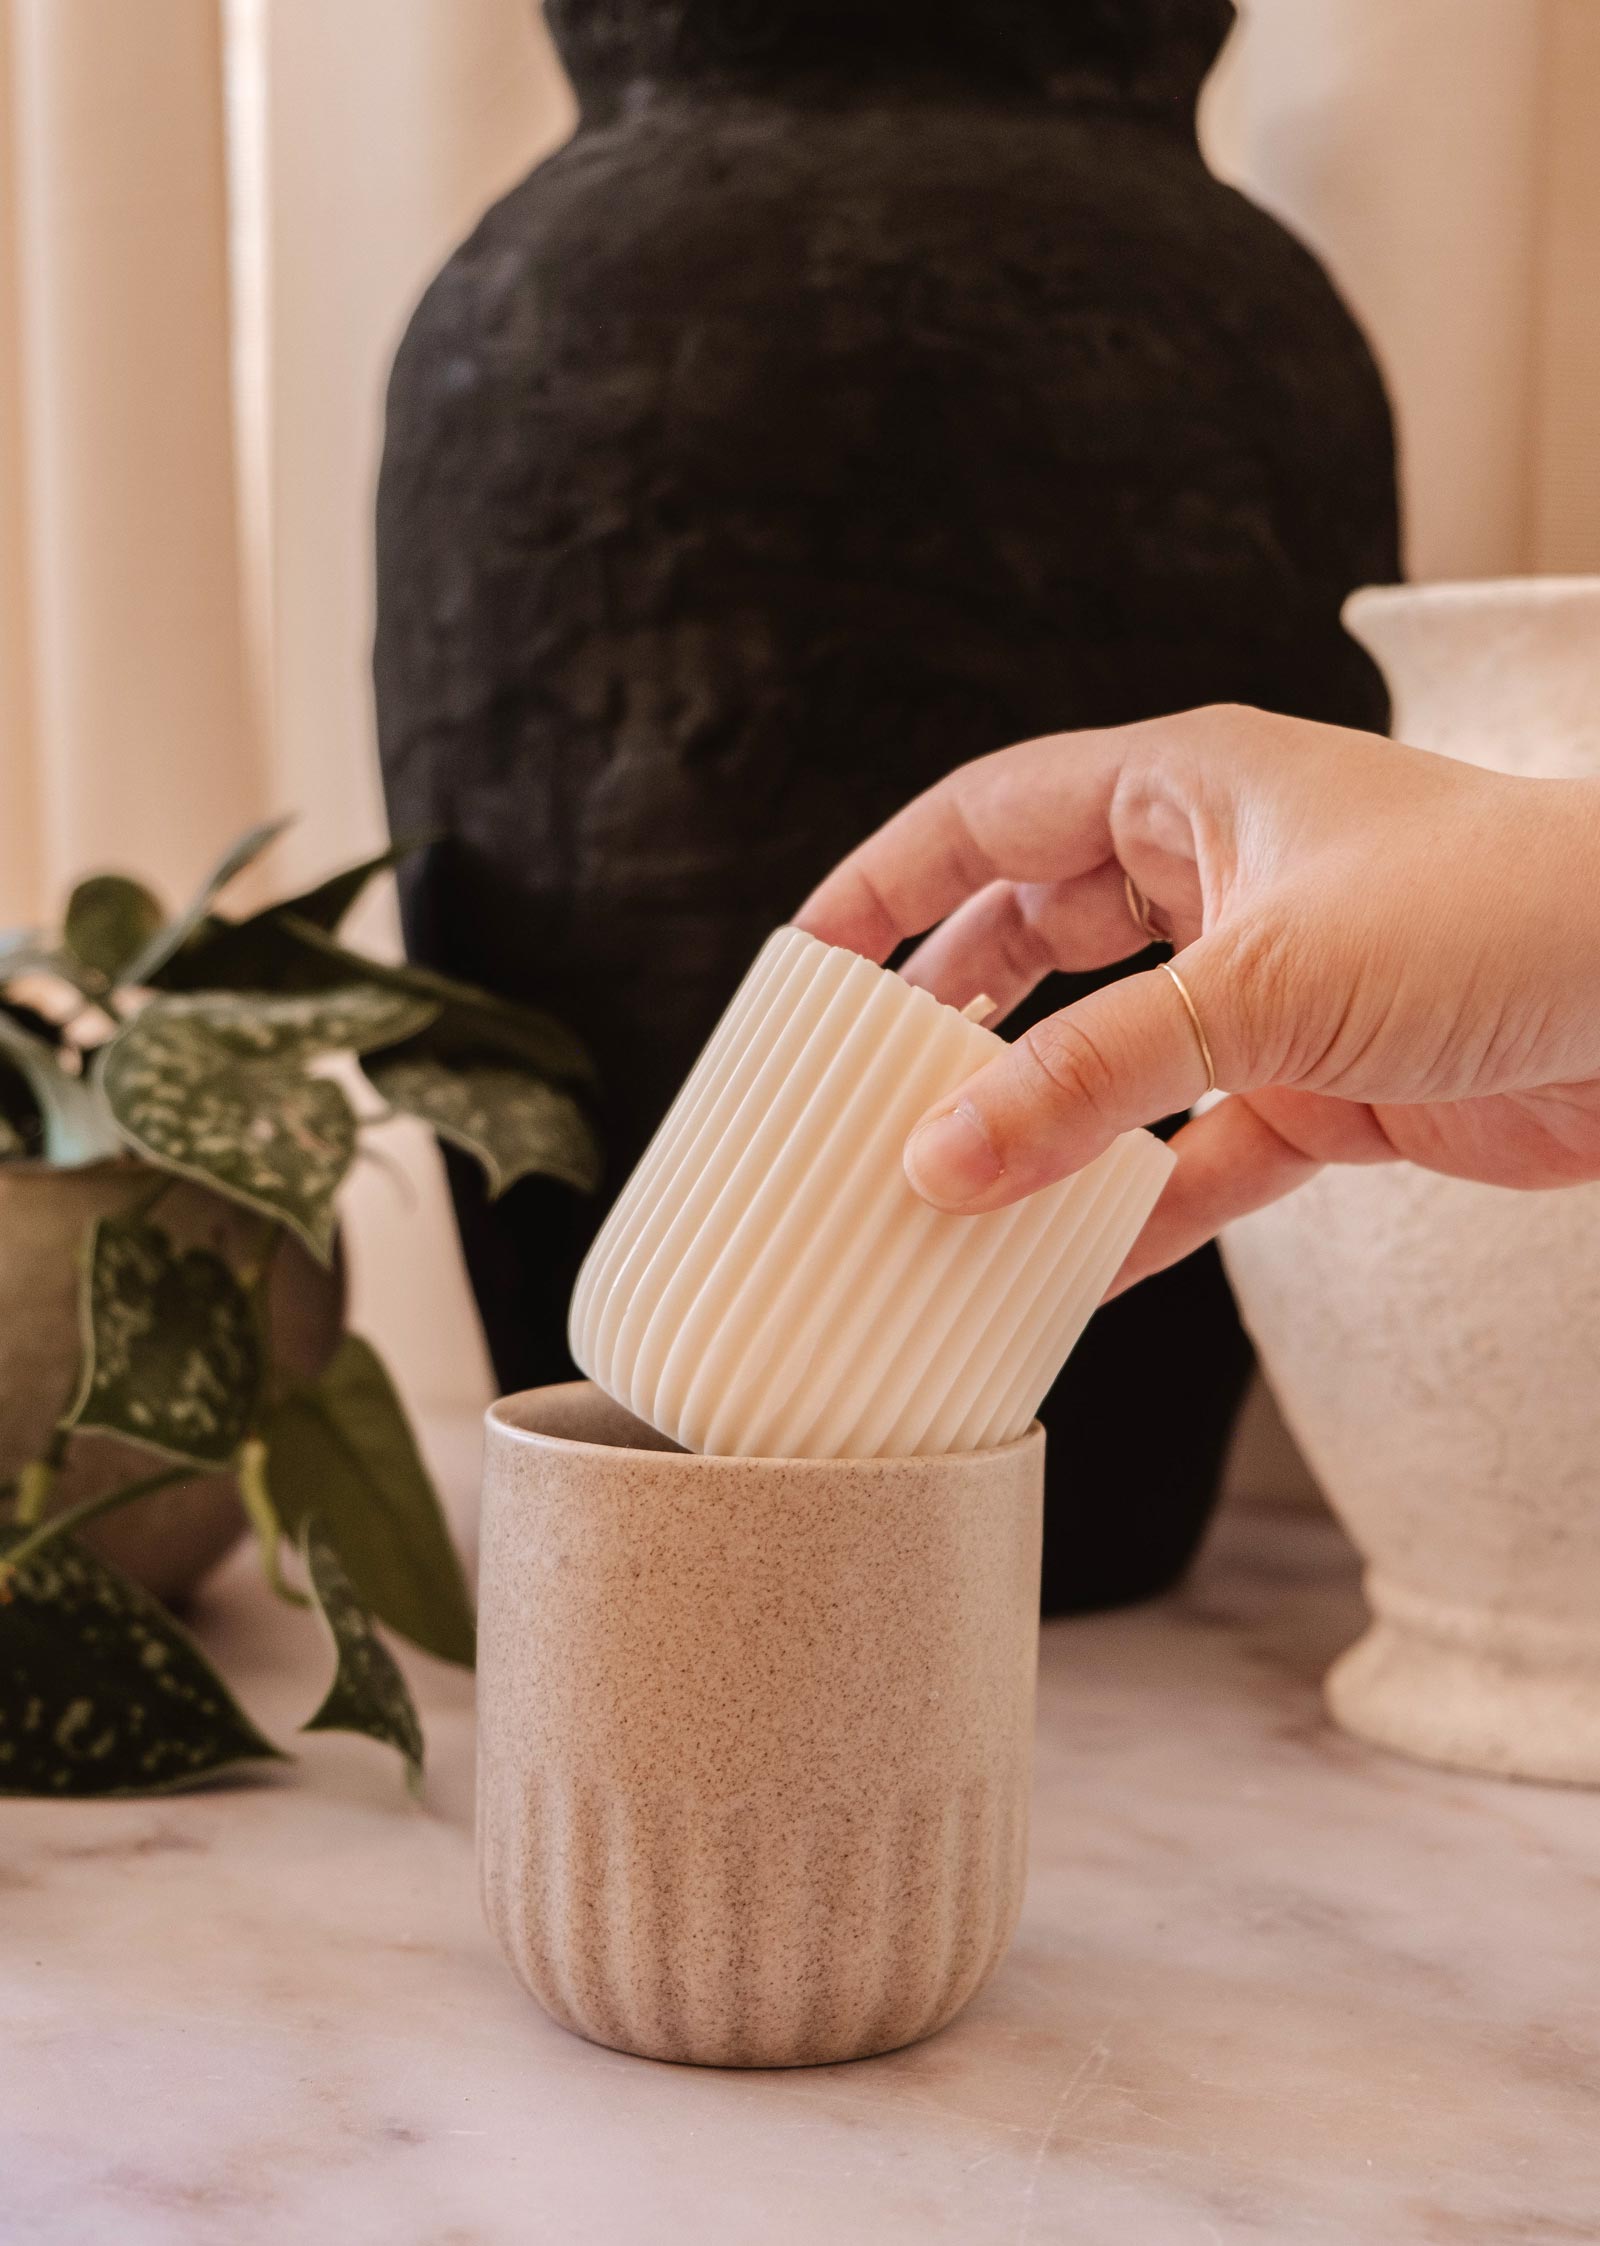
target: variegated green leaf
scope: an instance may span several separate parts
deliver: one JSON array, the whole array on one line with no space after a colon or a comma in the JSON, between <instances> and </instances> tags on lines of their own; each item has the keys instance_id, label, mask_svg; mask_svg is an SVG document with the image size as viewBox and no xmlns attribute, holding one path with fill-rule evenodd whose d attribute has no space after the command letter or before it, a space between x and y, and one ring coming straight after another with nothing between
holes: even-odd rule
<instances>
[{"instance_id":1,"label":"variegated green leaf","mask_svg":"<svg viewBox=\"0 0 1600 2246\"><path fill-rule=\"evenodd\" d=\"M247 1434L263 1376L261 1344L248 1295L224 1259L207 1249L178 1249L162 1228L138 1219L105 1218L91 1232L80 1288L84 1357L80 1390L67 1418L75 1426L122 1435L174 1457L209 1466L229 1463Z\"/></svg>"},{"instance_id":2,"label":"variegated green leaf","mask_svg":"<svg viewBox=\"0 0 1600 2246\"><path fill-rule=\"evenodd\" d=\"M160 1603L71 1536L50 1541L7 1582L0 1622L0 1793L73 1797L144 1794L196 1784L244 1763L284 1758L245 1715L205 1656ZM0 1532L0 1551L21 1538L15 1529Z\"/></svg>"},{"instance_id":3,"label":"variegated green leaf","mask_svg":"<svg viewBox=\"0 0 1600 2246\"><path fill-rule=\"evenodd\" d=\"M287 815L253 825L226 851L179 915L152 935L148 942L128 963L124 979L135 985L151 984L160 970L182 950L208 920L213 899L277 838L292 821Z\"/></svg>"},{"instance_id":4,"label":"variegated green leaf","mask_svg":"<svg viewBox=\"0 0 1600 2246\"><path fill-rule=\"evenodd\" d=\"M329 1052L361 1052L423 1028L436 1010L427 1001L369 986L349 986L317 995L270 999L231 994L162 998L146 1006L106 1049L101 1078L117 1128L130 1145L158 1166L197 1179L291 1226L323 1261L332 1253L335 1197L354 1153L357 1121L339 1086L310 1072L310 1063Z\"/></svg>"},{"instance_id":5,"label":"variegated green leaf","mask_svg":"<svg viewBox=\"0 0 1600 2246\"><path fill-rule=\"evenodd\" d=\"M125 876L111 873L91 876L77 885L68 904L64 930L65 943L75 960L106 988L116 983L163 926L165 915L160 902L140 882Z\"/></svg>"},{"instance_id":6,"label":"variegated green leaf","mask_svg":"<svg viewBox=\"0 0 1600 2246\"><path fill-rule=\"evenodd\" d=\"M0 1009L0 1056L24 1077L40 1119L43 1158L58 1166L71 1167L107 1159L118 1151L118 1139L104 1100L95 1084L62 1068L55 1048L22 1026L10 1011Z\"/></svg>"},{"instance_id":7,"label":"variegated green leaf","mask_svg":"<svg viewBox=\"0 0 1600 2246\"><path fill-rule=\"evenodd\" d=\"M433 1004L456 1057L462 1052L515 1064L558 1083L592 1084L595 1066L583 1043L561 1021L540 1009L513 1002L414 964L377 961L343 947L317 913L328 909L319 891L241 922L231 923L213 917L186 947L147 979L164 990L266 991L309 995L360 984L408 994ZM339 876L323 890L335 890Z\"/></svg>"},{"instance_id":8,"label":"variegated green leaf","mask_svg":"<svg viewBox=\"0 0 1600 2246\"><path fill-rule=\"evenodd\" d=\"M303 1731L353 1731L395 1748L403 1757L408 1789L419 1798L422 1786L424 1741L416 1709L402 1672L376 1633L372 1618L356 1594L332 1544L310 1518L302 1527L301 1549L315 1601L332 1639L337 1666L329 1691Z\"/></svg>"},{"instance_id":9,"label":"variegated green leaf","mask_svg":"<svg viewBox=\"0 0 1600 2246\"><path fill-rule=\"evenodd\" d=\"M440 1658L471 1665L474 1649L473 1617L463 1573L432 1485L398 1398L378 1358L366 1342L347 1334L323 1377L274 1406L265 1426L271 1498L285 1527L296 1535L313 1513L338 1553L361 1601L385 1623Z\"/></svg>"},{"instance_id":10,"label":"variegated green leaf","mask_svg":"<svg viewBox=\"0 0 1600 2246\"><path fill-rule=\"evenodd\" d=\"M585 1193L597 1190L601 1173L600 1151L584 1112L572 1096L515 1067L488 1061L456 1065L428 1051L426 1032L418 1045L393 1049L368 1061L365 1073L392 1107L417 1117L480 1160L493 1198L522 1176L535 1173L554 1177Z\"/></svg>"},{"instance_id":11,"label":"variegated green leaf","mask_svg":"<svg viewBox=\"0 0 1600 2246\"><path fill-rule=\"evenodd\" d=\"M436 1002L359 980L314 993L271 996L249 993L209 993L158 999L143 1009L118 1043L153 1019L166 1024L197 1024L219 1045L245 1060L299 1056L303 1061L334 1053L362 1053L421 1032L438 1013Z\"/></svg>"}]
</instances>

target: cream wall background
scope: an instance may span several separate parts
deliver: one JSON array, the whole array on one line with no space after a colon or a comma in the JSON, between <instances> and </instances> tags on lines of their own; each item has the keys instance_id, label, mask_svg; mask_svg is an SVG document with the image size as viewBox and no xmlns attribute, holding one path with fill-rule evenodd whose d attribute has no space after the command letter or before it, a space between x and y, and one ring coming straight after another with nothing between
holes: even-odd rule
<instances>
[{"instance_id":1,"label":"cream wall background","mask_svg":"<svg viewBox=\"0 0 1600 2246\"><path fill-rule=\"evenodd\" d=\"M1245 0L1239 29L1206 91L1202 134L1214 168L1278 213L1320 252L1365 324L1383 362L1398 409L1408 527L1408 570L1418 577L1600 568L1600 7L1595 0Z\"/></svg>"},{"instance_id":2,"label":"cream wall background","mask_svg":"<svg viewBox=\"0 0 1600 2246\"><path fill-rule=\"evenodd\" d=\"M0 0L0 924L48 913L74 872L127 864L179 894L236 829L272 807L304 813L271 862L272 880L299 879L374 844L382 830L368 685L371 504L386 366L416 291L481 207L572 127L570 95L526 0ZM1251 0L1203 104L1204 142L1216 168L1275 209L1322 253L1367 325L1388 370L1401 419L1411 572L1424 576L1600 567L1600 0ZM404 1181L374 1168L356 1181L351 1222L355 1317L395 1364L413 1404L440 1429L474 1415L488 1384L429 1145L420 1133L397 1139ZM392 943L392 913L381 908L362 933Z\"/></svg>"}]
</instances>

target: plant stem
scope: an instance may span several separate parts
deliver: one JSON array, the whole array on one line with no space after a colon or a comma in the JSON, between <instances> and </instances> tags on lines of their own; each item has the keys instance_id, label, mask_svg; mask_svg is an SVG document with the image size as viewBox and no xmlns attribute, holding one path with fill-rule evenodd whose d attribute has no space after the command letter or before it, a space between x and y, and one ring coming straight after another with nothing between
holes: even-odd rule
<instances>
[{"instance_id":1,"label":"plant stem","mask_svg":"<svg viewBox=\"0 0 1600 2246\"><path fill-rule=\"evenodd\" d=\"M65 1460L70 1431L65 1425L58 1425L52 1432L40 1458L27 1462L20 1471L17 1482L16 1524L29 1528L42 1518L60 1470Z\"/></svg>"},{"instance_id":2,"label":"plant stem","mask_svg":"<svg viewBox=\"0 0 1600 2246\"><path fill-rule=\"evenodd\" d=\"M175 1465L81 1502L33 1526L19 1544L0 1557L0 1585L31 1561L45 1545L62 1535L72 1533L91 1520L142 1497L198 1477L195 1469L185 1465Z\"/></svg>"},{"instance_id":3,"label":"plant stem","mask_svg":"<svg viewBox=\"0 0 1600 2246\"><path fill-rule=\"evenodd\" d=\"M274 1260L283 1239L283 1228L275 1218L263 1218L255 1249L237 1268L236 1274L241 1284L255 1296L263 1319L265 1315L265 1295Z\"/></svg>"},{"instance_id":4,"label":"plant stem","mask_svg":"<svg viewBox=\"0 0 1600 2246\"><path fill-rule=\"evenodd\" d=\"M15 1518L17 1525L31 1527L42 1518L57 1476L57 1469L43 1459L26 1462L18 1476Z\"/></svg>"},{"instance_id":5,"label":"plant stem","mask_svg":"<svg viewBox=\"0 0 1600 2246\"><path fill-rule=\"evenodd\" d=\"M252 1436L242 1445L235 1470L241 1500L257 1539L265 1578L271 1590L290 1605L309 1606L308 1598L285 1580L281 1567L281 1525L266 1477L267 1445L261 1438Z\"/></svg>"},{"instance_id":6,"label":"plant stem","mask_svg":"<svg viewBox=\"0 0 1600 2246\"><path fill-rule=\"evenodd\" d=\"M180 1182L172 1173L158 1172L154 1180L148 1183L139 1183L120 1213L119 1222L146 1222L169 1192Z\"/></svg>"}]
</instances>

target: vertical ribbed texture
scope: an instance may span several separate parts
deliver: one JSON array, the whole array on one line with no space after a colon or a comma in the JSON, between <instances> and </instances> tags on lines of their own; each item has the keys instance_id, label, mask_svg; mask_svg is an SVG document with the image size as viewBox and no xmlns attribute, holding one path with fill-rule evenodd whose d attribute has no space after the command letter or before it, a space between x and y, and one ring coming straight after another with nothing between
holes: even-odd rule
<instances>
[{"instance_id":1,"label":"vertical ribbed texture","mask_svg":"<svg viewBox=\"0 0 1600 2246\"><path fill-rule=\"evenodd\" d=\"M907 1797L888 1790L868 1808L779 1824L708 1797L609 1793L599 1786L548 1780L498 1799L486 1784L480 1805L484 1903L489 1923L519 1979L557 2021L594 2040L648 2056L717 2066L800 2066L893 2048L937 2031L969 2001L1007 1947L1021 1906L1027 1841L1026 1796L1009 1767L960 1791Z\"/></svg>"},{"instance_id":2,"label":"vertical ribbed texture","mask_svg":"<svg viewBox=\"0 0 1600 2246\"><path fill-rule=\"evenodd\" d=\"M478 1848L486 1915L515 1973L558 2021L598 2041L659 2058L741 2067L823 2063L885 2050L932 2032L959 2011L996 1966L1016 1921L1024 1877L1038 1624L1043 1433L1003 1448L930 1457L765 1461L675 1451L588 1384L570 1384L497 1405L488 1420L480 1575Z\"/></svg>"},{"instance_id":3,"label":"vertical ribbed texture","mask_svg":"<svg viewBox=\"0 0 1600 2246\"><path fill-rule=\"evenodd\" d=\"M576 1361L609 1395L693 1451L741 1456L866 1457L972 1450L1021 1434L1144 1223L1172 1167L1172 1155L1146 1132L1128 1133L1086 1170L1006 1210L970 1219L932 1211L910 1189L901 1166L904 1139L922 1112L1004 1048L994 1035L864 959L787 928L769 939L590 1250L574 1291L570 1341Z\"/></svg>"}]
</instances>

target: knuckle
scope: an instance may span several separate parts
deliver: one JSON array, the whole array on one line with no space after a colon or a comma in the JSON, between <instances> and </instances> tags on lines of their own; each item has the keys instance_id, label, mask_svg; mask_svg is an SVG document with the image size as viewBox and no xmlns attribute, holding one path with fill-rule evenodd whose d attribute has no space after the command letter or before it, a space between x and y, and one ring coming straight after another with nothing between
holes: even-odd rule
<instances>
[{"instance_id":1,"label":"knuckle","mask_svg":"<svg viewBox=\"0 0 1600 2246\"><path fill-rule=\"evenodd\" d=\"M1204 747L1241 741L1254 742L1275 734L1285 721L1255 705L1239 702L1215 702L1195 705L1161 717L1138 721L1127 729L1129 737L1141 737L1159 749L1187 744Z\"/></svg>"},{"instance_id":2,"label":"knuckle","mask_svg":"<svg viewBox=\"0 0 1600 2246\"><path fill-rule=\"evenodd\" d=\"M1241 703L1218 703L1206 706L1195 714L1195 736L1197 745L1209 764L1228 756L1253 758L1263 750L1278 747L1278 730L1282 722L1253 705Z\"/></svg>"},{"instance_id":3,"label":"knuckle","mask_svg":"<svg viewBox=\"0 0 1600 2246\"><path fill-rule=\"evenodd\" d=\"M1057 965L1055 950L1046 927L1041 924L1031 903L1013 892L1000 932L1000 946L1002 961L1008 972L1019 981L1031 982Z\"/></svg>"},{"instance_id":4,"label":"knuckle","mask_svg":"<svg viewBox=\"0 0 1600 2246\"><path fill-rule=\"evenodd\" d=\"M1235 702L1208 704L1199 714L1218 733L1227 736L1253 736L1261 731L1267 722L1266 714L1254 705Z\"/></svg>"},{"instance_id":5,"label":"knuckle","mask_svg":"<svg viewBox=\"0 0 1600 2246\"><path fill-rule=\"evenodd\" d=\"M1016 983L1026 985L1051 963L1041 959L1031 931L1023 923L1009 922L1001 932L999 948L1001 963L1008 977Z\"/></svg>"},{"instance_id":6,"label":"knuckle","mask_svg":"<svg viewBox=\"0 0 1600 2246\"><path fill-rule=\"evenodd\" d=\"M1068 1014L1057 1014L1032 1027L1018 1043L1018 1049L1037 1072L1052 1104L1099 1116L1109 1115L1115 1108L1116 1074L1109 1058L1093 1038Z\"/></svg>"},{"instance_id":7,"label":"knuckle","mask_svg":"<svg viewBox=\"0 0 1600 2246\"><path fill-rule=\"evenodd\" d=\"M863 915L873 923L875 946L885 952L901 939L898 920L892 901L869 864L858 862L852 869L857 886L859 905Z\"/></svg>"}]
</instances>

